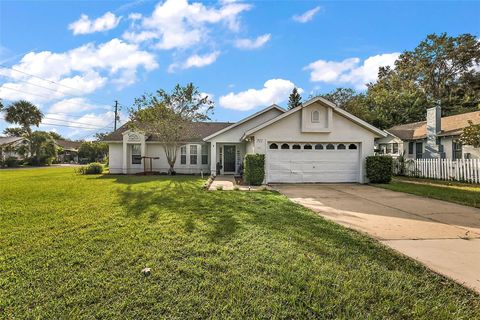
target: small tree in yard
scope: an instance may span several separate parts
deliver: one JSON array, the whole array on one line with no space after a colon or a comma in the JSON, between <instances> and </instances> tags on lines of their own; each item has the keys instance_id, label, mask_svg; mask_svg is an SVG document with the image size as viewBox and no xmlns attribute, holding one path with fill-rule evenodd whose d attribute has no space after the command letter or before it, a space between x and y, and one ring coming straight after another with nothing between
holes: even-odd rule
<instances>
[{"instance_id":1,"label":"small tree in yard","mask_svg":"<svg viewBox=\"0 0 480 320\"><path fill-rule=\"evenodd\" d=\"M302 98L298 91L297 87L293 88L292 92L289 97L288 105L288 109L292 109L301 105L301 102Z\"/></svg>"},{"instance_id":2,"label":"small tree in yard","mask_svg":"<svg viewBox=\"0 0 480 320\"><path fill-rule=\"evenodd\" d=\"M88 162L93 162L98 161L104 159L108 152L108 144L104 142L97 142L93 141L95 142L83 142L80 146L78 152L79 158L88 158Z\"/></svg>"},{"instance_id":3,"label":"small tree in yard","mask_svg":"<svg viewBox=\"0 0 480 320\"><path fill-rule=\"evenodd\" d=\"M20 135L26 138L28 145L28 150L27 150L30 155L33 155L34 151L32 131L31 127L36 126L38 127L42 120L43 116L42 112L33 104L28 101L22 100L14 102L8 106L0 108L5 114L5 120L10 123L19 125L21 128L9 128L4 131L9 135Z\"/></svg>"},{"instance_id":4,"label":"small tree in yard","mask_svg":"<svg viewBox=\"0 0 480 320\"><path fill-rule=\"evenodd\" d=\"M130 109L130 129L137 131L141 131L148 135L152 135L162 144L170 167L169 174L173 174L178 151L182 143L187 139L191 139L196 133L192 131L192 122L204 121L210 119L208 114L213 108L213 103L208 96L201 94L198 89L191 82L184 87L177 84L172 92L168 93L162 89L157 91L155 95L151 94L143 95L135 100L134 107Z\"/></svg>"},{"instance_id":5,"label":"small tree in yard","mask_svg":"<svg viewBox=\"0 0 480 320\"><path fill-rule=\"evenodd\" d=\"M480 148L480 124L475 124L474 125L472 121L469 121L469 126L465 128L464 129L461 138L462 143L466 145L470 145L476 148Z\"/></svg>"}]
</instances>

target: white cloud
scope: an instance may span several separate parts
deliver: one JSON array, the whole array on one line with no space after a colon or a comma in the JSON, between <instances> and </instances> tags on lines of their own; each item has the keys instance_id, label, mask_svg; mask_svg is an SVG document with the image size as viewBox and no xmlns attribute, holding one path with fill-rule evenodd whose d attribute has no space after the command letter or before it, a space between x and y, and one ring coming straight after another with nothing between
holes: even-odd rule
<instances>
[{"instance_id":1,"label":"white cloud","mask_svg":"<svg viewBox=\"0 0 480 320\"><path fill-rule=\"evenodd\" d=\"M265 34L260 36L255 39L240 39L236 40L235 45L237 48L244 49L256 49L261 47L265 45L271 38L271 34Z\"/></svg>"},{"instance_id":2,"label":"white cloud","mask_svg":"<svg viewBox=\"0 0 480 320\"><path fill-rule=\"evenodd\" d=\"M94 20L90 20L90 19L87 15L83 14L81 16L78 20L74 22L69 25L69 30L72 30L74 35L87 34L104 31L110 30L116 28L120 22L121 18L110 12L107 12L102 16Z\"/></svg>"},{"instance_id":3,"label":"white cloud","mask_svg":"<svg viewBox=\"0 0 480 320\"><path fill-rule=\"evenodd\" d=\"M141 17L143 17L141 13L131 13L130 15L129 13L128 19L133 20L139 20L143 18Z\"/></svg>"},{"instance_id":4,"label":"white cloud","mask_svg":"<svg viewBox=\"0 0 480 320\"><path fill-rule=\"evenodd\" d=\"M143 68L148 71L155 69L158 65L153 55L145 51L140 50L137 45L125 43L117 38L99 45L89 43L77 48L61 53L56 53L48 51L36 52L31 52L25 55L18 64L12 66L13 69L5 68L0 68L0 76L9 79L0 86L0 98L9 100L26 99L39 103L61 99L67 96L81 96L95 91L103 87L108 83L113 83L120 87L130 84L134 82L139 68ZM37 77L44 78L72 88L71 89L42 80ZM25 72L26 74L16 71L14 69ZM31 74L38 77L26 75ZM50 88L46 89L38 86Z\"/></svg>"},{"instance_id":5,"label":"white cloud","mask_svg":"<svg viewBox=\"0 0 480 320\"><path fill-rule=\"evenodd\" d=\"M295 21L301 23L305 23L311 21L314 17L321 9L321 8L322 7L318 6L314 8L310 10L309 10L304 13L300 15L295 15L291 18Z\"/></svg>"},{"instance_id":6,"label":"white cloud","mask_svg":"<svg viewBox=\"0 0 480 320\"><path fill-rule=\"evenodd\" d=\"M339 62L334 61L318 60L310 64L303 69L307 70L311 70L310 80L313 81L334 82L338 81L341 74L352 69L359 63L360 59L356 58L349 58Z\"/></svg>"},{"instance_id":7,"label":"white cloud","mask_svg":"<svg viewBox=\"0 0 480 320\"><path fill-rule=\"evenodd\" d=\"M101 108L107 108L111 106L99 106L91 103L86 100L88 99L81 97L76 98L70 98L61 100L51 105L47 113L59 114L57 113L64 114L72 114L84 112L93 110Z\"/></svg>"},{"instance_id":8,"label":"white cloud","mask_svg":"<svg viewBox=\"0 0 480 320\"><path fill-rule=\"evenodd\" d=\"M379 67L384 66L394 66L394 63L401 53L395 52L393 53L389 53L381 54L369 57L360 64L360 58L349 58L339 62L335 61L319 60L311 63L303 69L310 71L310 80L316 82L322 82L340 84L349 84L359 89L364 89L366 84L377 80Z\"/></svg>"},{"instance_id":9,"label":"white cloud","mask_svg":"<svg viewBox=\"0 0 480 320\"><path fill-rule=\"evenodd\" d=\"M191 47L205 41L208 37L210 30L209 26L216 24L224 24L231 31L238 31L240 27L239 16L241 13L250 9L251 5L243 3L233 2L223 2L217 7L208 7L201 3L197 2L190 3L186 0L167 0L158 4L150 17L142 17L140 26L135 27L124 33L123 37L127 40L136 43L150 40L154 42L156 47L160 49L183 49Z\"/></svg>"},{"instance_id":10,"label":"white cloud","mask_svg":"<svg viewBox=\"0 0 480 320\"><path fill-rule=\"evenodd\" d=\"M187 60L181 63L174 63L169 66L168 70L169 72L173 72L177 69L186 69L194 67L198 68L206 66L211 64L216 61L217 58L219 57L220 53L219 51L214 51L214 52L204 55L200 56L200 55L195 54L187 58Z\"/></svg>"},{"instance_id":11,"label":"white cloud","mask_svg":"<svg viewBox=\"0 0 480 320\"><path fill-rule=\"evenodd\" d=\"M250 89L237 93L232 92L220 97L219 102L222 107L242 111L247 111L260 106L267 106L275 103L279 103L285 101L295 86L294 83L288 80L280 79L270 79L264 83L264 87L260 89ZM299 92L304 92L300 87Z\"/></svg>"}]
</instances>

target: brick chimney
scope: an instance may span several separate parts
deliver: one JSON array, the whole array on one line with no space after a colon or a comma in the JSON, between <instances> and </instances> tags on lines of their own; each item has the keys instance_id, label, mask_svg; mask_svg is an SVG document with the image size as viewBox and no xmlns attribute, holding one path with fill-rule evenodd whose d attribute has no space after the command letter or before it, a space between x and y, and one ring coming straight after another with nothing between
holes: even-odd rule
<instances>
[{"instance_id":1,"label":"brick chimney","mask_svg":"<svg viewBox=\"0 0 480 320\"><path fill-rule=\"evenodd\" d=\"M424 158L441 158L441 153L440 146L437 144L438 140L438 135L441 131L441 106L437 106L432 108L427 109L426 132L427 138L427 142L426 144Z\"/></svg>"}]
</instances>

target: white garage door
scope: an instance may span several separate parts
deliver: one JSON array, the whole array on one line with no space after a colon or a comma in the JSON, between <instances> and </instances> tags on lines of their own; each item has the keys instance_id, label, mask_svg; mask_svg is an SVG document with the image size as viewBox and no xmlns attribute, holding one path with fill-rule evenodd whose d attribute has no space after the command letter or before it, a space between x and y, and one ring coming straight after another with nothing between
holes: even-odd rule
<instances>
[{"instance_id":1,"label":"white garage door","mask_svg":"<svg viewBox=\"0 0 480 320\"><path fill-rule=\"evenodd\" d=\"M360 166L359 145L354 143L294 143L270 142L268 145L267 165L268 183L304 183L323 182L327 183L340 182L358 182Z\"/></svg>"}]
</instances>

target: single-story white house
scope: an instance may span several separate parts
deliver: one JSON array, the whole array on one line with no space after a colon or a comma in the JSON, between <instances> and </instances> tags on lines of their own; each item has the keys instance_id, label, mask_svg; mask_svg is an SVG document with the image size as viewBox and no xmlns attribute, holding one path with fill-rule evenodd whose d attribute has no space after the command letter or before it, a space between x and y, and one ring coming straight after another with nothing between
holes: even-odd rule
<instances>
[{"instance_id":1,"label":"single-story white house","mask_svg":"<svg viewBox=\"0 0 480 320\"><path fill-rule=\"evenodd\" d=\"M192 123L196 137L185 137L175 165L176 172L181 173L230 174L237 174L246 153L265 154L265 183L336 182L366 182L365 171L365 158L374 153L374 139L387 136L383 130L378 129L322 98L317 97L306 102L300 106L287 111L274 104L236 123L208 122ZM154 137L130 131L127 126L123 126L104 139L109 145L109 167L111 173L124 174L131 174L143 172L142 156L160 157L152 161L153 171L167 172L169 167L162 145Z\"/></svg>"},{"instance_id":2,"label":"single-story white house","mask_svg":"<svg viewBox=\"0 0 480 320\"><path fill-rule=\"evenodd\" d=\"M388 136L376 139L375 148L379 154L386 154L395 157L405 154L405 157L412 159L433 158L440 158L456 160L459 159L480 159L480 148L474 148L473 146L463 145L459 138L464 128L469 126L469 120L474 124L480 124L480 111L466 113L445 117L441 117L441 107L435 107L427 110L427 120L419 122L398 125L386 130Z\"/></svg>"},{"instance_id":3,"label":"single-story white house","mask_svg":"<svg viewBox=\"0 0 480 320\"><path fill-rule=\"evenodd\" d=\"M20 159L23 157L17 152L17 148L21 145L22 145L25 139L22 137L13 137L9 136L7 137L0 137L0 160L4 160L8 158L13 158Z\"/></svg>"}]
</instances>

